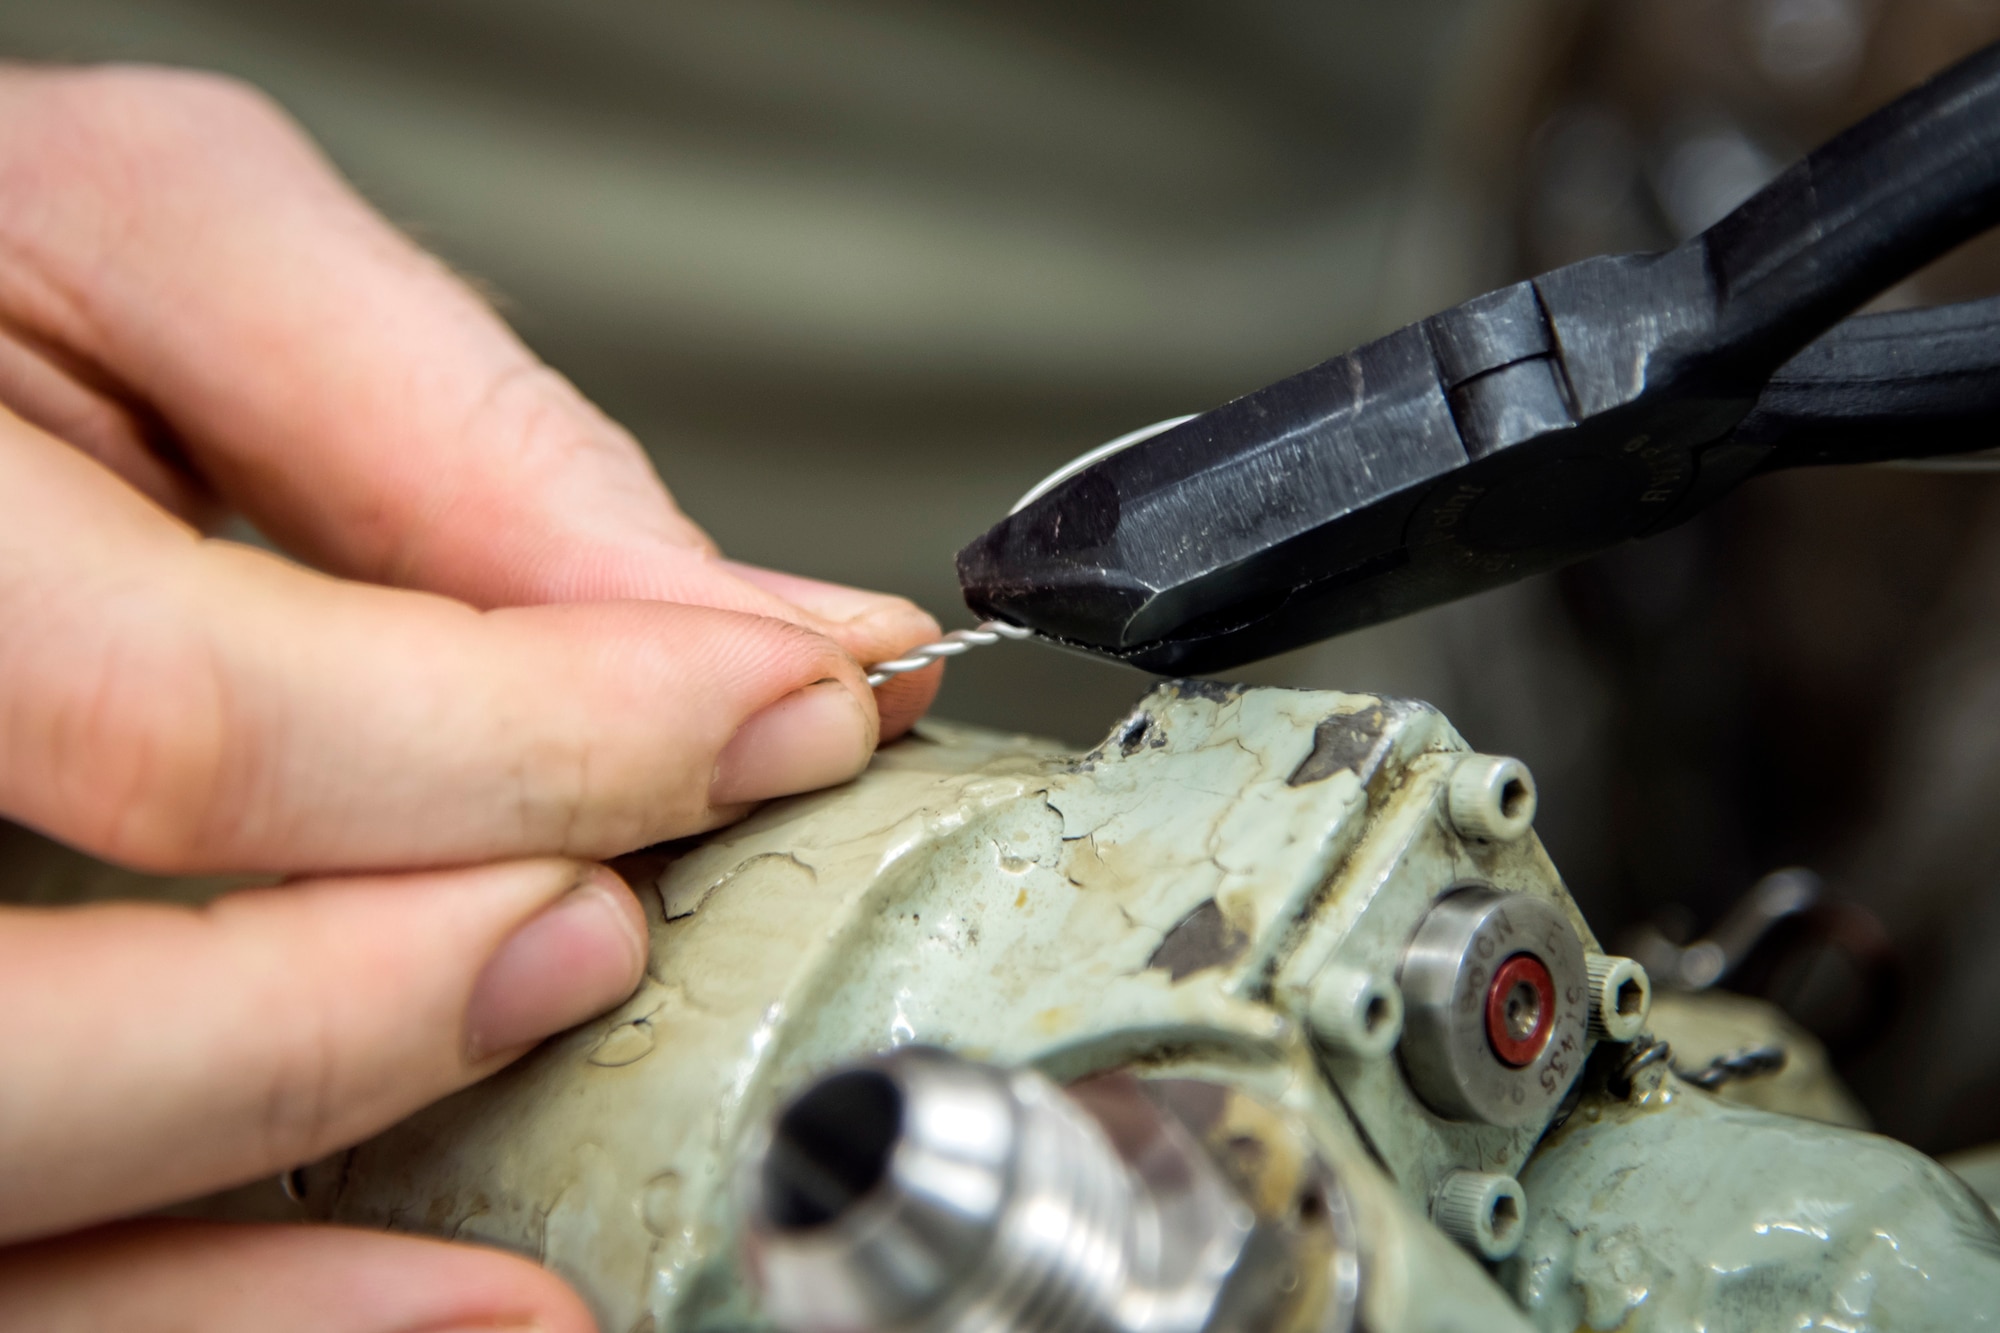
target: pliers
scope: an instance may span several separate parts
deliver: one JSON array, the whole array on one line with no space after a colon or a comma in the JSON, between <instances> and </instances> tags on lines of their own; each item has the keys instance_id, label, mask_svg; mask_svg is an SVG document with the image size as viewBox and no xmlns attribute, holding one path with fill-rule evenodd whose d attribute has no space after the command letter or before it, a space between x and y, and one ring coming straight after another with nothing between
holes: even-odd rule
<instances>
[{"instance_id":1,"label":"pliers","mask_svg":"<svg viewBox=\"0 0 2000 1333\"><path fill-rule=\"evenodd\" d=\"M1981 51L1829 141L1706 232L1665 253L1597 257L1485 294L1102 457L1059 481L959 552L958 571L968 604L984 617L1163 674L1209 673L1523 578L1683 522L1748 477L1781 468L1932 456L2000 447L2000 300L1848 318L1870 298L2000 219L2000 43Z\"/></svg>"}]
</instances>

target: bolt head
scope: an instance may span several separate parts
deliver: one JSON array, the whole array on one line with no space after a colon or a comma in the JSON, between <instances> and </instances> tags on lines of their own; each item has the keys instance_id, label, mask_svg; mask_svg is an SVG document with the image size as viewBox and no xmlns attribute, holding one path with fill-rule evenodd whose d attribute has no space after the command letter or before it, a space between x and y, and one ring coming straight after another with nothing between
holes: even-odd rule
<instances>
[{"instance_id":1,"label":"bolt head","mask_svg":"<svg viewBox=\"0 0 2000 1333\"><path fill-rule=\"evenodd\" d=\"M1328 1053L1359 1058L1378 1058L1392 1053L1401 1037L1405 1013L1400 989L1392 982L1361 969L1334 964L1323 969L1313 984L1307 1010L1308 1025L1317 1041Z\"/></svg>"},{"instance_id":2,"label":"bolt head","mask_svg":"<svg viewBox=\"0 0 2000 1333\"><path fill-rule=\"evenodd\" d=\"M1516 759L1483 755L1467 755L1451 771L1447 791L1447 813L1452 826L1465 839L1477 842L1509 842L1519 839L1532 827L1537 803L1535 783L1525 764Z\"/></svg>"}]
</instances>

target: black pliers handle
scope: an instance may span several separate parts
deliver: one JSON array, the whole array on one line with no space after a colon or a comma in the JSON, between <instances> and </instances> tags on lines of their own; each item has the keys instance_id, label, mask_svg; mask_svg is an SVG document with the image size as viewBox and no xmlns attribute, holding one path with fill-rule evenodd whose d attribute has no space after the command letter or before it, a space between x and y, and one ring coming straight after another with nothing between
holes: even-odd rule
<instances>
[{"instance_id":1,"label":"black pliers handle","mask_svg":"<svg viewBox=\"0 0 2000 1333\"><path fill-rule=\"evenodd\" d=\"M2000 446L2000 301L1841 320L1868 299L2000 219L2000 45L1984 50L1833 139L1705 233L1663 254L1599 257L1494 291L1238 399L1070 475L967 547L957 558L967 601L979 614L1028 627L1062 643L1165 673L1215 671L1525 577L1682 521L1752 474L1787 466L1926 456Z\"/></svg>"}]
</instances>

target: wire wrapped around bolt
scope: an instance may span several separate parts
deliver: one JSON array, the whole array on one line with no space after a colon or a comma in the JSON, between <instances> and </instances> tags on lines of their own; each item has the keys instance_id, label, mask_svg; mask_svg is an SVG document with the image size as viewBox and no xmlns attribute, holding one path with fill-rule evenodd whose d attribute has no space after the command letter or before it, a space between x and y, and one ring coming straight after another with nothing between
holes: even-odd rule
<instances>
[{"instance_id":1,"label":"wire wrapped around bolt","mask_svg":"<svg viewBox=\"0 0 2000 1333\"><path fill-rule=\"evenodd\" d=\"M973 647L989 646L1003 640L1025 640L1034 637L1033 630L1001 621L987 621L974 628L954 631L936 641L919 646L903 657L875 664L870 669L867 680L870 687L879 687L895 676L921 670L939 661L962 654Z\"/></svg>"}]
</instances>

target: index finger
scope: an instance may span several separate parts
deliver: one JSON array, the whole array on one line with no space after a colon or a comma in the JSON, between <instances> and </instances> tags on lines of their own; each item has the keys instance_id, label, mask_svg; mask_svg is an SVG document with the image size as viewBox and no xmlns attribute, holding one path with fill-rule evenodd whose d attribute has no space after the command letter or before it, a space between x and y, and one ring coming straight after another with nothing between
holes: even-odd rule
<instances>
[{"instance_id":1,"label":"index finger","mask_svg":"<svg viewBox=\"0 0 2000 1333\"><path fill-rule=\"evenodd\" d=\"M622 598L661 599L792 620L830 637L862 662L886 660L935 633L935 622L904 599L798 580L776 585L719 563L707 536L678 510L636 442L531 353L469 287L388 225L347 187L282 113L249 89L204 75L131 70L13 71L0 78L0 309L37 338L91 361L165 417L209 484L267 534L321 568L355 579L440 592L479 607Z\"/></svg>"},{"instance_id":2,"label":"index finger","mask_svg":"<svg viewBox=\"0 0 2000 1333\"><path fill-rule=\"evenodd\" d=\"M104 857L163 871L408 868L553 853L596 858L715 825L741 812L745 803L839 782L864 767L877 736L873 699L851 657L830 641L792 623L701 607L634 602L480 611L438 596L343 582L234 544L201 541L83 456L0 411L0 720L0 810Z\"/></svg>"}]
</instances>

